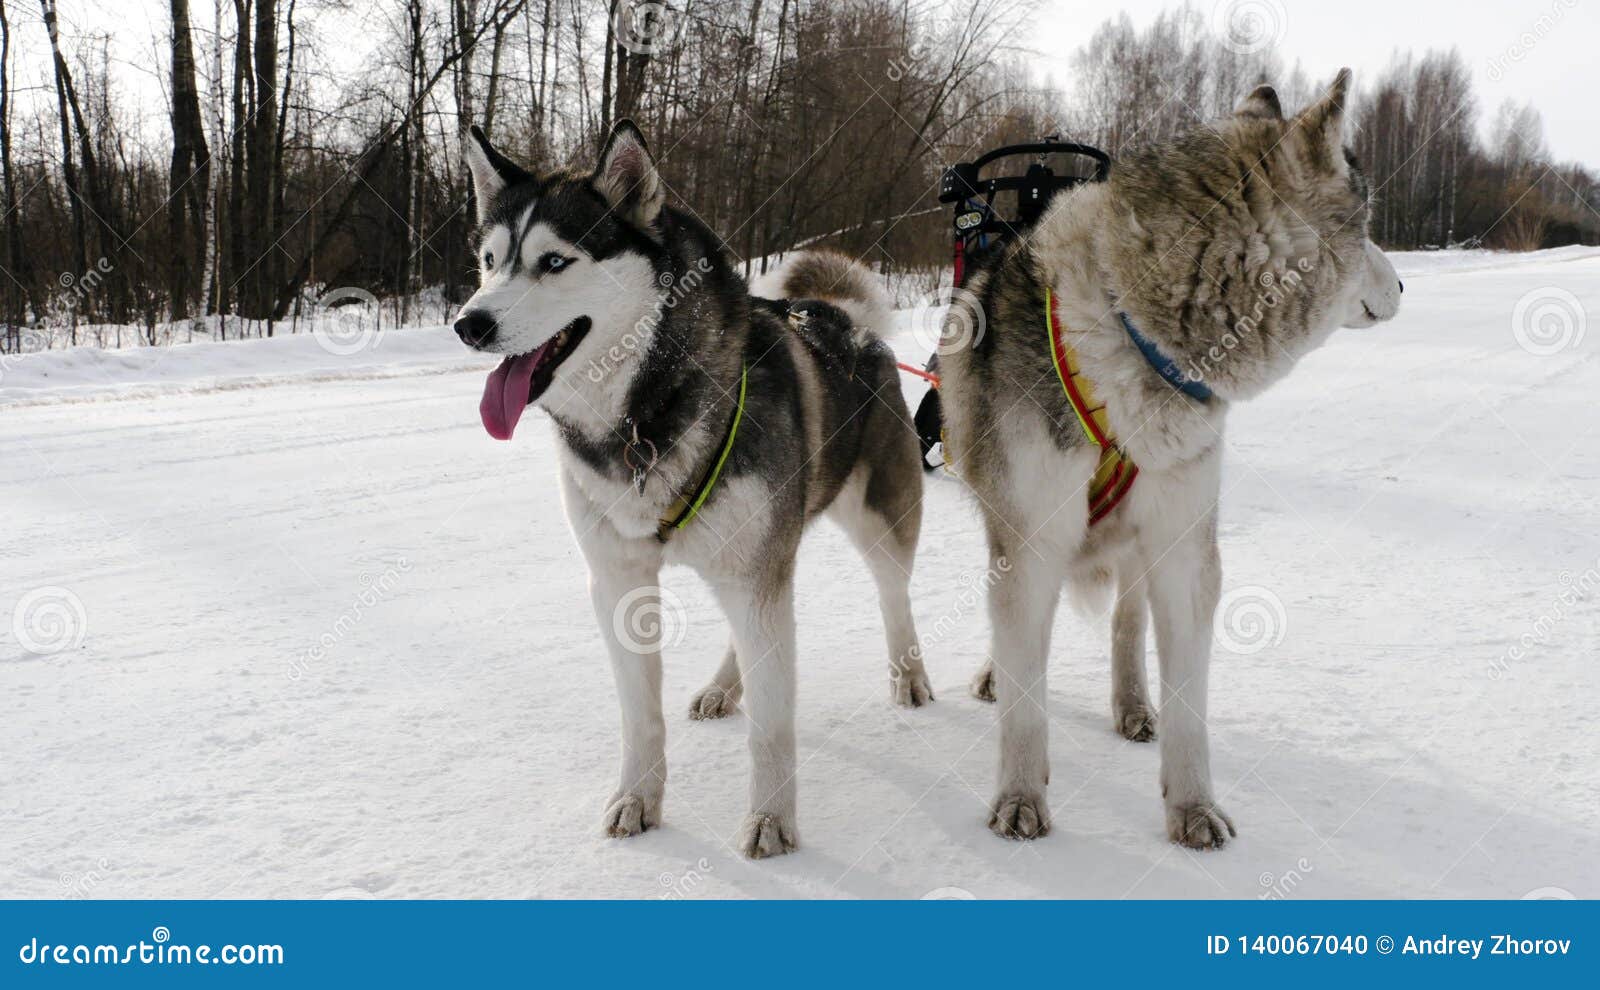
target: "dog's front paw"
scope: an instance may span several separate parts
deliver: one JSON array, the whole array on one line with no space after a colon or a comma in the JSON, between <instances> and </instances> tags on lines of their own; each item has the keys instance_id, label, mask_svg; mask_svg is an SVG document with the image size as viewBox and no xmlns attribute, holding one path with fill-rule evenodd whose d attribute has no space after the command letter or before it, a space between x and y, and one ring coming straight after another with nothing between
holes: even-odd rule
<instances>
[{"instance_id":1,"label":"dog's front paw","mask_svg":"<svg viewBox=\"0 0 1600 990\"><path fill-rule=\"evenodd\" d=\"M1229 839L1237 835L1237 831L1230 817L1221 809L1209 801L1175 805L1169 805L1166 810L1167 831L1170 840L1187 847L1197 849L1221 849Z\"/></svg>"},{"instance_id":2,"label":"dog's front paw","mask_svg":"<svg viewBox=\"0 0 1600 990\"><path fill-rule=\"evenodd\" d=\"M718 685L712 684L702 690L691 699L689 713L692 720L707 720L718 719L728 716L734 711L735 701L730 692Z\"/></svg>"},{"instance_id":3,"label":"dog's front paw","mask_svg":"<svg viewBox=\"0 0 1600 990\"><path fill-rule=\"evenodd\" d=\"M1024 840L1041 837L1049 833L1050 827L1049 812L1042 793L1032 792L1003 792L993 802L989 828L998 836L1009 839Z\"/></svg>"},{"instance_id":4,"label":"dog's front paw","mask_svg":"<svg viewBox=\"0 0 1600 990\"><path fill-rule=\"evenodd\" d=\"M917 708L935 700L928 677L924 671L918 670L891 676L891 695L894 705L905 708Z\"/></svg>"},{"instance_id":5,"label":"dog's front paw","mask_svg":"<svg viewBox=\"0 0 1600 990\"><path fill-rule=\"evenodd\" d=\"M1139 742L1147 742L1156 739L1156 715L1144 704L1132 704L1114 712L1114 720L1118 733L1130 741Z\"/></svg>"},{"instance_id":6,"label":"dog's front paw","mask_svg":"<svg viewBox=\"0 0 1600 990\"><path fill-rule=\"evenodd\" d=\"M994 676L994 669L992 663L986 663L970 681L969 690L973 697L981 701L993 703L996 699Z\"/></svg>"},{"instance_id":7,"label":"dog's front paw","mask_svg":"<svg viewBox=\"0 0 1600 990\"><path fill-rule=\"evenodd\" d=\"M760 859L783 855L798 848L798 834L792 819L783 815L753 812L746 817L738 832L738 847L747 858Z\"/></svg>"},{"instance_id":8,"label":"dog's front paw","mask_svg":"<svg viewBox=\"0 0 1600 990\"><path fill-rule=\"evenodd\" d=\"M603 828L606 835L613 838L624 838L639 834L660 824L660 800L651 801L632 793L622 792L613 797L604 815Z\"/></svg>"}]
</instances>

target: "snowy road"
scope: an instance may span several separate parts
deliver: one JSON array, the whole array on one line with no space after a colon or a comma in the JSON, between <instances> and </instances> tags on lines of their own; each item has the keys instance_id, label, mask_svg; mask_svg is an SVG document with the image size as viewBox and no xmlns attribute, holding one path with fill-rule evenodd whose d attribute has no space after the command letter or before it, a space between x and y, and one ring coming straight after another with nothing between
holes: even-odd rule
<instances>
[{"instance_id":1,"label":"snowy road","mask_svg":"<svg viewBox=\"0 0 1600 990\"><path fill-rule=\"evenodd\" d=\"M1196 855L1164 841L1155 747L1123 742L1110 728L1105 624L1063 612L1051 670L1054 834L1030 845L1001 841L983 828L996 759L992 712L964 691L987 643L977 522L955 483L932 484L914 595L939 701L912 713L888 705L878 619L865 569L826 523L807 538L800 577L802 852L749 864L728 849L745 795L744 720L691 724L686 704L719 659L726 629L692 574L668 574L682 609L666 658L671 774L663 829L621 843L598 836L615 772L617 710L574 543L558 508L549 429L528 429L510 446L487 438L475 412L483 379L442 330L402 332L387 352L307 363L307 339L201 346L107 371L99 357L48 355L13 362L0 394L0 896L185 897L921 896L948 887L983 897L1520 896L1545 887L1600 897L1600 616L1600 326L1600 255L1578 251L1519 259L1404 257L1405 311L1388 327L1342 334L1267 396L1234 413L1224 486L1225 615L1212 681L1211 726L1217 788L1242 833L1224 852ZM275 384L216 389L231 360ZM145 397L107 396L105 382L147 382ZM1568 323L1538 323L1542 303L1566 308Z\"/></svg>"}]
</instances>

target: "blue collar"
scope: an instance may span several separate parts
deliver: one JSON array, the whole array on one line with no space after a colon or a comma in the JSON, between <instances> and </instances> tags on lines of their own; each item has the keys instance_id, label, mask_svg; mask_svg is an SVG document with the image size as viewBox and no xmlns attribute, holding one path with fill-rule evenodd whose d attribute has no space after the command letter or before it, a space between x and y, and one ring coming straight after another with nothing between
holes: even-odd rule
<instances>
[{"instance_id":1,"label":"blue collar","mask_svg":"<svg viewBox=\"0 0 1600 990\"><path fill-rule=\"evenodd\" d=\"M1164 355L1156 344L1137 330L1125 312L1119 312L1120 319L1130 339L1157 373L1172 386L1191 398L1202 403L1209 401L1213 395L1213 391L1198 378L1185 374L1179 367L1177 361Z\"/></svg>"}]
</instances>

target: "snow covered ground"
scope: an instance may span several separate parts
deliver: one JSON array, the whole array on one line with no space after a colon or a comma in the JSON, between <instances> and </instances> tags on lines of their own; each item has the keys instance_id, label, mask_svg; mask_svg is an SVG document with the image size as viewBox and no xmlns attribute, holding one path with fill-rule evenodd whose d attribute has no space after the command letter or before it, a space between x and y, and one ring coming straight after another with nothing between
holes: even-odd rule
<instances>
[{"instance_id":1,"label":"snow covered ground","mask_svg":"<svg viewBox=\"0 0 1600 990\"><path fill-rule=\"evenodd\" d=\"M1373 331L1346 332L1232 420L1223 515L1225 598L1210 705L1216 784L1242 835L1221 853L1193 854L1165 842L1153 746L1127 743L1110 730L1105 624L1063 612L1051 672L1054 834L1030 845L1000 841L983 827L996 759L992 711L964 691L986 645L978 522L954 482L931 484L914 598L939 701L912 713L888 705L878 619L865 570L827 523L807 538L801 573L801 852L750 864L728 848L745 796L744 720L692 724L683 713L721 654L724 624L692 574L671 572L667 693L671 771L664 828L625 842L601 839L597 826L615 774L617 710L575 547L557 506L550 431L529 429L509 446L488 439L475 412L487 361L463 353L445 329L391 332L355 354L331 354L310 337L120 352L64 351L12 360L0 375L0 896L455 896L1263 897L1600 895L1600 624L1593 599L1600 594L1600 328L1600 250L1573 249L1521 257L1468 253L1396 257L1408 288L1401 317Z\"/></svg>"}]
</instances>

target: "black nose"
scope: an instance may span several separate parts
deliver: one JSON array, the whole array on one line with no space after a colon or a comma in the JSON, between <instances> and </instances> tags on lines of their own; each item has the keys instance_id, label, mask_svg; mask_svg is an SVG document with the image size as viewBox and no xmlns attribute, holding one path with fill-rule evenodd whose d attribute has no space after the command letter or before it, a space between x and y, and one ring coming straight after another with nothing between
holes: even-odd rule
<instances>
[{"instance_id":1,"label":"black nose","mask_svg":"<svg viewBox=\"0 0 1600 990\"><path fill-rule=\"evenodd\" d=\"M474 348L482 348L496 335L497 323L492 317L481 311L471 311L462 315L454 324L454 330L463 342Z\"/></svg>"},{"instance_id":2,"label":"black nose","mask_svg":"<svg viewBox=\"0 0 1600 990\"><path fill-rule=\"evenodd\" d=\"M1404 285L1403 281L1397 279L1398 284L1399 290L1403 295L1404 289Z\"/></svg>"}]
</instances>

